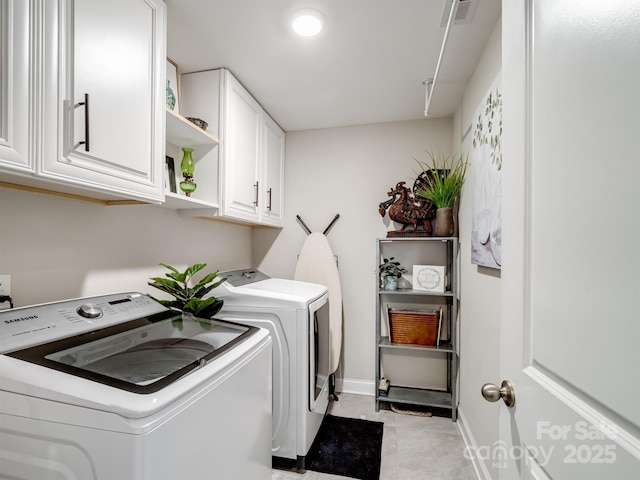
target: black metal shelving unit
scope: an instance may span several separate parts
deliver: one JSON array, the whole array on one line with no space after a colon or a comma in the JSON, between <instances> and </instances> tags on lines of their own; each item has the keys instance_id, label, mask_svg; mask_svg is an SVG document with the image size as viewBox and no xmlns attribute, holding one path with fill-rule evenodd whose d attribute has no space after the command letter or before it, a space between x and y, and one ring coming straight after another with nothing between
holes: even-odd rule
<instances>
[{"instance_id":1,"label":"black metal shelving unit","mask_svg":"<svg viewBox=\"0 0 640 480\"><path fill-rule=\"evenodd\" d=\"M376 265L382 264L382 259L392 256L408 269L416 262L431 265L440 265L445 267L445 292L435 292L405 288L390 291L381 288L378 275L376 275L376 321L375 350L376 354L375 381L375 408L378 412L381 402L434 408L450 410L452 421L456 421L458 400L457 381L459 360L458 343L459 269L458 237L411 237L409 238L380 238L376 240ZM398 344L390 342L390 333L383 323L385 316L384 305L389 302L402 302L406 300L416 304L439 305L445 306L442 322L447 322L449 338L436 346L426 346L410 344ZM447 387L443 390L402 385L402 381L397 382L391 378L391 385L386 396L379 395L378 385L384 371L383 352L392 352L398 355L441 355L446 358L447 370Z\"/></svg>"}]
</instances>

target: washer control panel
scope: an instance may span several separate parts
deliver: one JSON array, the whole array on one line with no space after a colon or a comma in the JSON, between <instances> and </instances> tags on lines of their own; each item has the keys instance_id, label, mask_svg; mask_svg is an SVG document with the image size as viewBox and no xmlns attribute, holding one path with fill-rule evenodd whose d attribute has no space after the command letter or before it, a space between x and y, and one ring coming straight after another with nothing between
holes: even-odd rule
<instances>
[{"instance_id":1,"label":"washer control panel","mask_svg":"<svg viewBox=\"0 0 640 480\"><path fill-rule=\"evenodd\" d=\"M83 298L0 311L0 354L35 345L129 321L166 311L168 309L149 296L134 292Z\"/></svg>"},{"instance_id":2,"label":"washer control panel","mask_svg":"<svg viewBox=\"0 0 640 480\"><path fill-rule=\"evenodd\" d=\"M102 309L97 305L89 303L81 305L77 310L78 314L86 318L97 318L103 315Z\"/></svg>"},{"instance_id":3,"label":"washer control panel","mask_svg":"<svg viewBox=\"0 0 640 480\"><path fill-rule=\"evenodd\" d=\"M241 269L239 270L235 270L219 273L219 277L226 278L226 282L235 287L237 287L269 279L270 277L256 269Z\"/></svg>"}]
</instances>

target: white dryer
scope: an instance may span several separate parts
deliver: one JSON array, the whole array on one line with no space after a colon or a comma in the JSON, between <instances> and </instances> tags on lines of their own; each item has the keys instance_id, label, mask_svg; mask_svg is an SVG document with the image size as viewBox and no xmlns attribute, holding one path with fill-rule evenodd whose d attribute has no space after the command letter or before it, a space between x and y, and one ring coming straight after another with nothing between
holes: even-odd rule
<instances>
[{"instance_id":1,"label":"white dryer","mask_svg":"<svg viewBox=\"0 0 640 480\"><path fill-rule=\"evenodd\" d=\"M100 480L199 480L210 478L267 480L271 478L271 340L266 330L224 321L185 318L168 310L150 297L137 293L125 293L45 304L0 312L0 477L13 479Z\"/></svg>"},{"instance_id":2,"label":"white dryer","mask_svg":"<svg viewBox=\"0 0 640 480\"><path fill-rule=\"evenodd\" d=\"M329 355L330 349L329 326L329 302L327 286L285 279L271 278L259 271L250 269L224 272L218 275L228 279L211 293L225 302L217 317L223 320L237 321L269 330L273 343L273 417L272 450L274 466L305 468L306 457L327 411L329 400Z\"/></svg>"}]
</instances>

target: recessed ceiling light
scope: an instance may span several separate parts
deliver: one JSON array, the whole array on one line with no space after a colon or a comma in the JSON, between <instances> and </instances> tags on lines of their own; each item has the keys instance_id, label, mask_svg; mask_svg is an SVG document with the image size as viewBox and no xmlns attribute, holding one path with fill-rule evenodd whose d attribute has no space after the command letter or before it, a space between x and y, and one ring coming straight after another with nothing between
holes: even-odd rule
<instances>
[{"instance_id":1,"label":"recessed ceiling light","mask_svg":"<svg viewBox=\"0 0 640 480\"><path fill-rule=\"evenodd\" d=\"M292 28L299 36L315 36L321 31L323 24L323 17L321 13L316 10L310 9L306 9L296 12L293 17Z\"/></svg>"}]
</instances>

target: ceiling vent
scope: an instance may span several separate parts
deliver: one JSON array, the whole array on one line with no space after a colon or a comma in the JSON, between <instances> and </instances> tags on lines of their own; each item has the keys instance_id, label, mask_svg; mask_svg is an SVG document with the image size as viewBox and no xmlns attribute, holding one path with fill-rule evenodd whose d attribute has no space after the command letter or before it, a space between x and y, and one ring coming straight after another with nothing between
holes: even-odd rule
<instances>
[{"instance_id":1,"label":"ceiling vent","mask_svg":"<svg viewBox=\"0 0 640 480\"><path fill-rule=\"evenodd\" d=\"M478 0L460 0L453 24L456 25L470 23L477 6ZM440 26L444 28L447 25L450 12L453 4L453 0L446 0Z\"/></svg>"}]
</instances>

